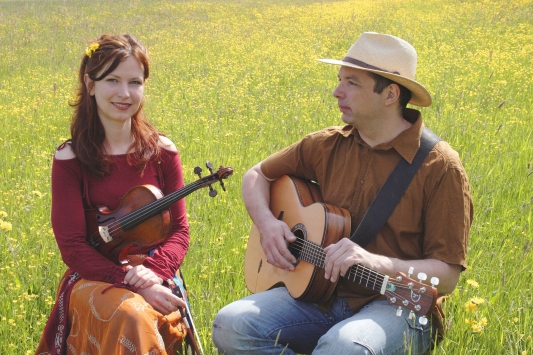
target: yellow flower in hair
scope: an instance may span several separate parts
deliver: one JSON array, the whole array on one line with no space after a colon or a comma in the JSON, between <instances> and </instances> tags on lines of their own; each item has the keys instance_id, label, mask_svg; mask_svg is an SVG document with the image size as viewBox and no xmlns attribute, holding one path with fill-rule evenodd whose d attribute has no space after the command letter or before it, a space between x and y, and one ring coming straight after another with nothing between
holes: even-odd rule
<instances>
[{"instance_id":1,"label":"yellow flower in hair","mask_svg":"<svg viewBox=\"0 0 533 355\"><path fill-rule=\"evenodd\" d=\"M99 43L95 42L92 42L89 47L86 48L85 53L89 58L91 58L93 53L99 48Z\"/></svg>"}]
</instances>

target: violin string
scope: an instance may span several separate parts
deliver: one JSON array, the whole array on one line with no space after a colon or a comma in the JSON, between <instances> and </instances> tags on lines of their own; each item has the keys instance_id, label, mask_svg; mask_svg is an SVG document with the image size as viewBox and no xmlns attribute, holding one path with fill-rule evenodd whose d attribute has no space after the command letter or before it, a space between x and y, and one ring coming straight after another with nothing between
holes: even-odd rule
<instances>
[{"instance_id":1,"label":"violin string","mask_svg":"<svg viewBox=\"0 0 533 355\"><path fill-rule=\"evenodd\" d=\"M164 206L171 200L170 205L175 202L193 192L201 187L205 184L205 180L200 180L192 183L168 195L154 201L130 213L107 225L109 234L113 235L116 231L128 226L142 219L146 216L160 211L162 206ZM208 177L204 179L210 178Z\"/></svg>"}]
</instances>

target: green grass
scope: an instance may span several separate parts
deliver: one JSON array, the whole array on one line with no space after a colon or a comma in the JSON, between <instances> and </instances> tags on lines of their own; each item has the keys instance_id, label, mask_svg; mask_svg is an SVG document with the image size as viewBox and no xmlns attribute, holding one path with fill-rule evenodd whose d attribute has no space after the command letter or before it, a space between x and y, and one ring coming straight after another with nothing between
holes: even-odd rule
<instances>
[{"instance_id":1,"label":"green grass","mask_svg":"<svg viewBox=\"0 0 533 355\"><path fill-rule=\"evenodd\" d=\"M243 279L243 256L251 223L239 195L242 173L269 154L322 127L341 123L332 91L336 83L336 68L318 63L316 58L340 58L362 31L386 32L407 39L419 50L418 78L434 96L434 105L422 110L426 124L458 150L469 176L475 205L475 218L471 233L467 270L445 307L450 328L447 339L434 351L438 354L533 354L533 320L529 312L533 305L531 289L533 233L533 124L530 117L533 104L533 2L529 1L361 1L305 1L301 0L241 1L0 1L0 222L0 340L0 354L33 354L52 305L59 277L65 269L50 227L50 166L55 147L69 136L70 100L73 96L77 67L88 41L105 32L133 34L148 47L153 65L147 89L147 112L151 121L175 142L182 155L186 183L195 180L192 169L208 160L217 165L233 166L235 173L226 183L228 191L211 200L204 189L186 198L191 225L191 246L183 267L192 299L194 314L207 353L215 352L210 339L212 320L221 306L248 294ZM464 305L476 296L485 301L469 312Z\"/></svg>"}]
</instances>

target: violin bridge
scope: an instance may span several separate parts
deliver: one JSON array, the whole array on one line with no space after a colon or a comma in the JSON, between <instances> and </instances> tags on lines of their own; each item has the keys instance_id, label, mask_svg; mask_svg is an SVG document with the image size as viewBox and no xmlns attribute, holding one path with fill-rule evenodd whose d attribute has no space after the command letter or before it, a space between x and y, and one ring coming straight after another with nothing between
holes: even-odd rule
<instances>
[{"instance_id":1,"label":"violin bridge","mask_svg":"<svg viewBox=\"0 0 533 355\"><path fill-rule=\"evenodd\" d=\"M380 292L381 294L385 294L385 293L387 286L389 278L389 276L385 276L385 278L384 278Z\"/></svg>"},{"instance_id":2,"label":"violin bridge","mask_svg":"<svg viewBox=\"0 0 533 355\"><path fill-rule=\"evenodd\" d=\"M111 242L113 239L110 234L107 226L99 226L98 228L101 238L107 243Z\"/></svg>"}]
</instances>

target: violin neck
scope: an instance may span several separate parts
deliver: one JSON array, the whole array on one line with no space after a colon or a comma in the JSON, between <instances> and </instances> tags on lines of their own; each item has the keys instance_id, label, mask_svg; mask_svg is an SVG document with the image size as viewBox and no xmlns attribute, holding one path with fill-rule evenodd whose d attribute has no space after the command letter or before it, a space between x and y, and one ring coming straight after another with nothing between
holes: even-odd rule
<instances>
[{"instance_id":1,"label":"violin neck","mask_svg":"<svg viewBox=\"0 0 533 355\"><path fill-rule=\"evenodd\" d=\"M197 181L188 185L138 209L122 217L118 221L123 231L127 231L132 229L139 225L148 219L169 208L174 203L187 196L201 187L205 186L205 182L201 181Z\"/></svg>"}]
</instances>

